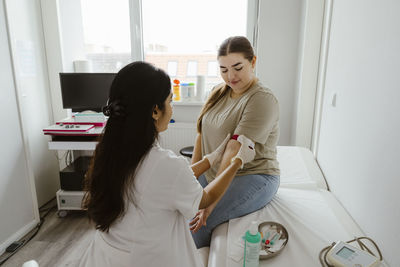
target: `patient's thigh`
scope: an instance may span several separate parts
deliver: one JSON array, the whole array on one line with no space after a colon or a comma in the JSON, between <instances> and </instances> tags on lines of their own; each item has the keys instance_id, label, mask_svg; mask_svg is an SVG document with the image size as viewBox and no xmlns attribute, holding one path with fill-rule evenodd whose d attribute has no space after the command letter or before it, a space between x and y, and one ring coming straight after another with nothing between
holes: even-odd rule
<instances>
[{"instance_id":1,"label":"patient's thigh","mask_svg":"<svg viewBox=\"0 0 400 267\"><path fill-rule=\"evenodd\" d=\"M210 226L214 227L231 219L246 215L263 207L270 202L276 193L279 186L279 176L254 174L252 175L247 175L235 177L226 192L209 217L206 224L211 224Z\"/></svg>"}]
</instances>

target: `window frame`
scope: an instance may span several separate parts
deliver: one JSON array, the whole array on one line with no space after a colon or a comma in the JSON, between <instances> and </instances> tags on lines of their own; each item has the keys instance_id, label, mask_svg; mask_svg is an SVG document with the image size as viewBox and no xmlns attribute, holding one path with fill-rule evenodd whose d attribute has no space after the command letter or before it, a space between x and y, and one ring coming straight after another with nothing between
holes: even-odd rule
<instances>
[{"instance_id":1,"label":"window frame","mask_svg":"<svg viewBox=\"0 0 400 267\"><path fill-rule=\"evenodd\" d=\"M129 2L130 23L131 45L131 57L133 61L144 61L143 36L143 32L142 13L142 0L128 0Z\"/></svg>"}]
</instances>

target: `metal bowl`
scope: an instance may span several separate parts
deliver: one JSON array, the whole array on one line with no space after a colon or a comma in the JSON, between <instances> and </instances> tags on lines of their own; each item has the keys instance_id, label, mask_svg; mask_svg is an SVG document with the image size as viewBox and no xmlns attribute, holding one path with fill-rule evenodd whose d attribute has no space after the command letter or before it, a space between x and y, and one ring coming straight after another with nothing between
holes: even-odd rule
<instances>
[{"instance_id":1,"label":"metal bowl","mask_svg":"<svg viewBox=\"0 0 400 267\"><path fill-rule=\"evenodd\" d=\"M276 231L280 233L280 237L276 240L284 240L279 249L270 251L271 247L268 247L263 244L262 244L260 252L260 257L259 255L260 260L267 259L276 256L281 253L281 251L285 248L287 243L288 243L289 237L288 233L285 227L279 223L275 222L268 221L260 224L259 224L258 228L259 232L264 234L269 228L276 229Z\"/></svg>"}]
</instances>

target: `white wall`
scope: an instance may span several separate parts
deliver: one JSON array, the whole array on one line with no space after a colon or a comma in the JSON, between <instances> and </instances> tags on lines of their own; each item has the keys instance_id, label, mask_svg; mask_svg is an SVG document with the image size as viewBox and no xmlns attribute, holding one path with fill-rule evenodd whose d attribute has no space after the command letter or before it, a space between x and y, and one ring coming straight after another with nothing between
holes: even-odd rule
<instances>
[{"instance_id":1,"label":"white wall","mask_svg":"<svg viewBox=\"0 0 400 267\"><path fill-rule=\"evenodd\" d=\"M59 189L58 163L54 153L49 151L47 145L47 137L43 135L42 129L53 122L51 107L51 102L49 93L48 78L46 62L46 56L44 48L42 25L39 1L23 0L6 0L6 6L11 48L14 66L15 78L18 101L19 99L23 129L26 134L25 144L26 144L34 173L39 206L43 204L55 196L55 192Z\"/></svg>"},{"instance_id":2,"label":"white wall","mask_svg":"<svg viewBox=\"0 0 400 267\"><path fill-rule=\"evenodd\" d=\"M258 58L256 67L257 75L262 83L273 91L279 102L280 108L280 134L279 145L289 145L293 144L293 132L295 128L295 119L294 115L297 108L297 102L296 97L298 93L299 83L298 79L299 61L299 55L301 44L302 32L304 21L304 14L305 0L260 0L260 8L258 28L259 32L256 53Z\"/></svg>"},{"instance_id":3,"label":"white wall","mask_svg":"<svg viewBox=\"0 0 400 267\"><path fill-rule=\"evenodd\" d=\"M24 133L21 126L20 116L17 99L12 68L11 56L6 25L4 1L0 1L0 69L1 73L0 78L0 88L1 92L0 105L0 120L2 124L0 135L0 145L1 149L0 160L0 225L0 254L2 254L7 246L27 233L38 223L39 219L33 173L24 142Z\"/></svg>"},{"instance_id":4,"label":"white wall","mask_svg":"<svg viewBox=\"0 0 400 267\"><path fill-rule=\"evenodd\" d=\"M399 252L400 236L399 232L400 218L399 170L400 134L400 57L400 18L398 14L400 7L400 2L395 0L374 1L370 0L335 0L333 4L331 27L320 133L317 158L332 191L357 222L366 234L377 242L387 262L392 266L400 266L400 256ZM337 95L336 106L330 104L333 93Z\"/></svg>"}]
</instances>

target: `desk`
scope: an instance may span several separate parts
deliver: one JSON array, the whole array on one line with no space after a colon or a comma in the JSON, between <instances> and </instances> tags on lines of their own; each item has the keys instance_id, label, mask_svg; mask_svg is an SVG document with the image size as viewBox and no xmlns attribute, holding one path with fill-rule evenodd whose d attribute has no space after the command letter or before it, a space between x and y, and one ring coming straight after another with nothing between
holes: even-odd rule
<instances>
[{"instance_id":1,"label":"desk","mask_svg":"<svg viewBox=\"0 0 400 267\"><path fill-rule=\"evenodd\" d=\"M94 150L98 142L97 141L98 136L103 132L104 127L95 127L93 130L87 133L73 134L68 135L64 134L44 134L51 137L51 141L48 142L48 146L49 150Z\"/></svg>"}]
</instances>

